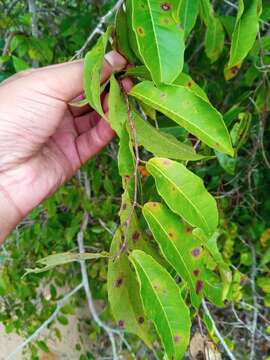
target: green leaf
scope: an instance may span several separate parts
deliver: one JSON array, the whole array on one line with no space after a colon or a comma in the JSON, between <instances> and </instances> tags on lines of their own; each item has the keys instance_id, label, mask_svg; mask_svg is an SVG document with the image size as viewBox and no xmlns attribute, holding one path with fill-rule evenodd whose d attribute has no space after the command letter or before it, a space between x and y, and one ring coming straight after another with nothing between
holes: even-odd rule
<instances>
[{"instance_id":1,"label":"green leaf","mask_svg":"<svg viewBox=\"0 0 270 360\"><path fill-rule=\"evenodd\" d=\"M151 158L147 164L147 169L155 179L158 192L172 211L179 215L188 223L192 226L203 229L208 234L213 234L217 227L218 223L218 213L216 201L207 191L201 178L189 171L184 165L168 159L160 158Z\"/></svg>"},{"instance_id":2,"label":"green leaf","mask_svg":"<svg viewBox=\"0 0 270 360\"><path fill-rule=\"evenodd\" d=\"M37 346L43 351L46 353L49 353L50 351L47 344L43 341L41 340L40 340L36 342Z\"/></svg>"},{"instance_id":3,"label":"green leaf","mask_svg":"<svg viewBox=\"0 0 270 360\"><path fill-rule=\"evenodd\" d=\"M174 85L178 85L183 86L189 89L195 93L196 95L201 97L205 100L209 102L208 96L207 96L205 92L188 74L182 73L181 73L174 82Z\"/></svg>"},{"instance_id":4,"label":"green leaf","mask_svg":"<svg viewBox=\"0 0 270 360\"><path fill-rule=\"evenodd\" d=\"M187 145L178 141L175 137L171 135L161 131L155 128L146 121L141 118L138 114L134 112L133 115L135 125L138 144L143 146L147 150L153 153L154 155L162 157L166 157L177 160L188 160L195 161L203 159L205 156L197 154L196 153L192 146Z\"/></svg>"},{"instance_id":5,"label":"green leaf","mask_svg":"<svg viewBox=\"0 0 270 360\"><path fill-rule=\"evenodd\" d=\"M151 75L149 71L146 67L147 66L142 65L141 66L131 67L126 70L125 75L125 76L137 78L143 80L151 80Z\"/></svg>"},{"instance_id":6,"label":"green leaf","mask_svg":"<svg viewBox=\"0 0 270 360\"><path fill-rule=\"evenodd\" d=\"M199 6L199 0L191 0L193 1L187 0L181 0L180 3L180 24L183 26L184 30L185 38L186 38L193 28L196 22L197 16L198 16Z\"/></svg>"},{"instance_id":7,"label":"green leaf","mask_svg":"<svg viewBox=\"0 0 270 360\"><path fill-rule=\"evenodd\" d=\"M232 158L225 154L224 154L217 151L215 153L217 158L220 165L229 175L233 175L235 174L236 166L236 159L234 158Z\"/></svg>"},{"instance_id":8,"label":"green leaf","mask_svg":"<svg viewBox=\"0 0 270 360\"><path fill-rule=\"evenodd\" d=\"M236 66L241 63L245 58L253 46L256 39L257 34L259 30L259 18L261 10L261 0L239 0L239 4L237 18L232 38L232 42L230 52L230 57L228 67L232 67Z\"/></svg>"},{"instance_id":9,"label":"green leaf","mask_svg":"<svg viewBox=\"0 0 270 360\"><path fill-rule=\"evenodd\" d=\"M119 53L120 53L127 59L130 64L135 64L137 61L136 55L133 52L130 46L129 41L129 37L127 29L128 29L127 15L122 6L121 6L118 11L116 17L116 30L115 28L116 36L116 47Z\"/></svg>"},{"instance_id":10,"label":"green leaf","mask_svg":"<svg viewBox=\"0 0 270 360\"><path fill-rule=\"evenodd\" d=\"M153 79L156 84L165 83L169 84L173 82L182 70L184 61L184 52L185 48L184 41L184 30L179 26L178 12L179 0L171 0L164 2L153 0L132 0L132 25L136 38L140 54L144 63L151 73Z\"/></svg>"},{"instance_id":11,"label":"green leaf","mask_svg":"<svg viewBox=\"0 0 270 360\"><path fill-rule=\"evenodd\" d=\"M139 250L134 250L130 256L130 258L135 268L140 285L140 291L145 311L148 317L153 321L164 346L167 356L170 360L175 359L181 359L184 355L189 342L191 324L189 310L182 298L180 290L174 280L164 268L160 265L150 256Z\"/></svg>"},{"instance_id":12,"label":"green leaf","mask_svg":"<svg viewBox=\"0 0 270 360\"><path fill-rule=\"evenodd\" d=\"M224 47L224 40L225 36L222 24L218 17L214 16L209 23L207 27L205 38L205 49L207 57L212 61L210 62L214 62L218 59L222 52Z\"/></svg>"},{"instance_id":13,"label":"green leaf","mask_svg":"<svg viewBox=\"0 0 270 360\"><path fill-rule=\"evenodd\" d=\"M65 253L61 253L50 255L49 256L44 258L37 261L37 264L44 266L41 268L30 269L26 269L26 274L25 272L24 277L30 273L41 273L48 270L52 269L57 266L66 264L74 262L78 262L84 260L94 260L102 258L108 257L108 253L104 252L98 253L83 253L85 254L67 252Z\"/></svg>"},{"instance_id":14,"label":"green leaf","mask_svg":"<svg viewBox=\"0 0 270 360\"><path fill-rule=\"evenodd\" d=\"M119 145L118 160L119 174L127 180L128 180L133 176L135 169L135 157L133 151L133 147L129 131L129 127L127 123L122 129L120 139Z\"/></svg>"},{"instance_id":15,"label":"green leaf","mask_svg":"<svg viewBox=\"0 0 270 360\"><path fill-rule=\"evenodd\" d=\"M107 280L108 286L108 294L111 310L114 317L119 326L123 328L126 331L134 334L140 337L144 341L147 346L152 347L152 342L149 332L149 327L143 308L139 293L139 285L135 275L131 268L125 251L121 254L120 258L116 258L122 243L122 235L120 229L118 229L115 234L111 244L109 265L108 266L108 276Z\"/></svg>"},{"instance_id":16,"label":"green leaf","mask_svg":"<svg viewBox=\"0 0 270 360\"><path fill-rule=\"evenodd\" d=\"M222 52L224 47L224 40L225 36L222 24L219 18L215 14L212 6L209 0L201 0L201 9L202 17L206 27L205 40L205 49L207 57L213 62L214 62L218 59Z\"/></svg>"},{"instance_id":17,"label":"green leaf","mask_svg":"<svg viewBox=\"0 0 270 360\"><path fill-rule=\"evenodd\" d=\"M12 56L13 65L16 72L18 72L28 69L30 66L23 60L15 56Z\"/></svg>"},{"instance_id":18,"label":"green leaf","mask_svg":"<svg viewBox=\"0 0 270 360\"><path fill-rule=\"evenodd\" d=\"M129 94L151 106L173 120L181 126L197 137L209 146L215 149L230 155L234 153L228 131L223 121L221 114L208 102L183 86L173 85L161 85L158 89L151 81L145 81L135 86Z\"/></svg>"},{"instance_id":19,"label":"green leaf","mask_svg":"<svg viewBox=\"0 0 270 360\"><path fill-rule=\"evenodd\" d=\"M216 263L222 279L223 280L223 284L222 299L225 300L228 294L231 285L232 279L232 275L229 266L224 260L218 248L217 241L219 235L218 231L210 236L206 236L202 229L197 228L193 230L193 235L197 237L201 240L205 247L212 257L213 259Z\"/></svg>"},{"instance_id":20,"label":"green leaf","mask_svg":"<svg viewBox=\"0 0 270 360\"><path fill-rule=\"evenodd\" d=\"M162 252L166 259L174 268L184 281L188 283L191 293L191 299L192 303L195 307L199 307L202 297L204 284L205 282L204 276L203 251L200 241L192 235L192 231L186 226L182 222L179 217L169 210L166 206L159 203L146 203L143 208L143 214Z\"/></svg>"},{"instance_id":21,"label":"green leaf","mask_svg":"<svg viewBox=\"0 0 270 360\"><path fill-rule=\"evenodd\" d=\"M84 62L83 80L84 86L85 95L88 101L92 108L96 110L101 116L104 116L100 98L101 91L100 78L103 61L107 46L108 40L110 36L112 31L112 27L109 27L104 35L101 36L94 47L86 54Z\"/></svg>"},{"instance_id":22,"label":"green leaf","mask_svg":"<svg viewBox=\"0 0 270 360\"><path fill-rule=\"evenodd\" d=\"M126 103L119 84L114 75L112 74L110 80L109 105L109 119L108 119L111 126L120 137L122 135L121 134L124 124L128 122L128 114L127 105Z\"/></svg>"}]
</instances>

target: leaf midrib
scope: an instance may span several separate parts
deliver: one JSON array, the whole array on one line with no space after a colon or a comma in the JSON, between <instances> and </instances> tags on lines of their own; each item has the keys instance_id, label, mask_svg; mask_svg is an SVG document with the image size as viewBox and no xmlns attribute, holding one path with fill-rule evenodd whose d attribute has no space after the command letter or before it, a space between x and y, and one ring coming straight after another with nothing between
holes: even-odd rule
<instances>
[{"instance_id":1,"label":"leaf midrib","mask_svg":"<svg viewBox=\"0 0 270 360\"><path fill-rule=\"evenodd\" d=\"M150 17L152 25L154 35L156 46L159 62L160 78L161 83L162 81L161 77L162 77L161 60L160 51L158 45L158 40L156 32L155 24L153 16L151 9L150 1L148 0L147 0L148 10L149 8Z\"/></svg>"}]
</instances>

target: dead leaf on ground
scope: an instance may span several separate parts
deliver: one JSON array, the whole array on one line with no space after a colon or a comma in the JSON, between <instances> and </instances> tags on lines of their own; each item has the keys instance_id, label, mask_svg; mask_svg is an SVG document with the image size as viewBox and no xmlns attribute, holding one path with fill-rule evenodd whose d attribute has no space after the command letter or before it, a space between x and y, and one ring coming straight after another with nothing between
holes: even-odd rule
<instances>
[{"instance_id":1,"label":"dead leaf on ground","mask_svg":"<svg viewBox=\"0 0 270 360\"><path fill-rule=\"evenodd\" d=\"M213 342L210 341L208 337L204 336L197 332L191 339L189 352L191 360L222 360L221 354L219 352Z\"/></svg>"}]
</instances>

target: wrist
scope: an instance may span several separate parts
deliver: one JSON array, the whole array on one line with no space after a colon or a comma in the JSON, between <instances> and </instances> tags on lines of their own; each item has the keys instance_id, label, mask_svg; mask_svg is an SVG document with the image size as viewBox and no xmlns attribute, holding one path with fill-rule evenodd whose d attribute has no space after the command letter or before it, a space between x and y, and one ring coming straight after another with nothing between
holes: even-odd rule
<instances>
[{"instance_id":1,"label":"wrist","mask_svg":"<svg viewBox=\"0 0 270 360\"><path fill-rule=\"evenodd\" d=\"M5 239L12 231L21 220L22 220L23 216L13 203L5 189L1 187L1 183L0 186L0 245Z\"/></svg>"}]
</instances>

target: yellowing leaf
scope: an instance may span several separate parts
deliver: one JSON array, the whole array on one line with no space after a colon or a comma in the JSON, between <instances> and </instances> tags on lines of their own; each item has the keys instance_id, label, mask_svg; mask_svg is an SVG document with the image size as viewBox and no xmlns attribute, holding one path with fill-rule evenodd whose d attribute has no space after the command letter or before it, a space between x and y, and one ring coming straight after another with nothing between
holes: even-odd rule
<instances>
[{"instance_id":1,"label":"yellowing leaf","mask_svg":"<svg viewBox=\"0 0 270 360\"><path fill-rule=\"evenodd\" d=\"M203 251L201 241L192 235L192 230L185 226L179 217L168 209L166 206L155 202L144 204L143 210L143 214L156 240L160 247L161 251L167 260L174 268L184 281L188 283L190 290L192 303L195 307L199 306L202 298L204 285L204 276Z\"/></svg>"},{"instance_id":2,"label":"yellowing leaf","mask_svg":"<svg viewBox=\"0 0 270 360\"><path fill-rule=\"evenodd\" d=\"M180 359L184 356L189 340L191 324L189 310L182 298L180 290L174 280L164 268L160 265L150 256L139 250L134 250L130 256L130 258L135 268L140 285L140 292L142 299L144 308L148 318L152 320L162 341L166 354L169 359Z\"/></svg>"},{"instance_id":3,"label":"yellowing leaf","mask_svg":"<svg viewBox=\"0 0 270 360\"><path fill-rule=\"evenodd\" d=\"M50 255L49 256L44 258L37 261L37 265L38 263L44 267L32 269L26 269L26 272L24 276L28 275L30 273L42 273L42 272L50 270L57 266L66 264L74 262L78 262L84 260L93 260L101 258L108 257L108 253L104 252L100 253L83 253L85 254L67 252L65 253L61 253Z\"/></svg>"},{"instance_id":4,"label":"yellowing leaf","mask_svg":"<svg viewBox=\"0 0 270 360\"><path fill-rule=\"evenodd\" d=\"M210 103L183 86L173 85L161 85L158 89L151 81L144 81L135 86L131 91L130 94L139 100L158 110L197 137L209 146L215 149L230 155L234 154L229 134L221 115Z\"/></svg>"},{"instance_id":5,"label":"yellowing leaf","mask_svg":"<svg viewBox=\"0 0 270 360\"><path fill-rule=\"evenodd\" d=\"M158 192L172 211L179 215L188 223L192 226L203 229L208 234L213 234L217 227L218 223L218 213L215 199L208 193L201 178L189 171L184 165L168 159L160 158L151 158L147 164L147 169L155 179Z\"/></svg>"},{"instance_id":6,"label":"yellowing leaf","mask_svg":"<svg viewBox=\"0 0 270 360\"><path fill-rule=\"evenodd\" d=\"M138 114L134 112L133 115L136 130L137 138L139 144L144 146L145 149L153 153L154 155L162 157L166 157L177 160L191 160L195 161L200 160L204 158L204 156L196 153L192 146L182 143L173 136L159 130L155 128L146 121L141 118Z\"/></svg>"},{"instance_id":7,"label":"yellowing leaf","mask_svg":"<svg viewBox=\"0 0 270 360\"><path fill-rule=\"evenodd\" d=\"M127 256L124 251L118 259L117 256L122 244L122 235L119 228L116 232L112 241L110 252L110 259L108 269L108 276L107 280L108 284L108 295L112 313L118 325L126 331L138 335L150 348L152 345L152 341L149 332L149 325L144 313L139 293L139 286L135 274L132 270Z\"/></svg>"}]
</instances>

